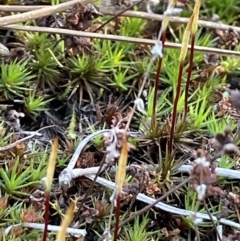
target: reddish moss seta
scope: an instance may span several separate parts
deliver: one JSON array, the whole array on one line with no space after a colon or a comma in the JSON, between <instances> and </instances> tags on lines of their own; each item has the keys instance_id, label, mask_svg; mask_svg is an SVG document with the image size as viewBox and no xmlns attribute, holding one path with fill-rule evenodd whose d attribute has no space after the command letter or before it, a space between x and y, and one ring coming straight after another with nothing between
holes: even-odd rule
<instances>
[{"instance_id":1,"label":"reddish moss seta","mask_svg":"<svg viewBox=\"0 0 240 241\"><path fill-rule=\"evenodd\" d=\"M170 137L168 143L168 149L170 154L172 153L173 145L174 133L176 121L177 113L177 107L180 95L181 88L182 76L184 66L184 62L182 60L179 65L178 83L177 86L176 96L174 101L173 110L171 125Z\"/></svg>"}]
</instances>

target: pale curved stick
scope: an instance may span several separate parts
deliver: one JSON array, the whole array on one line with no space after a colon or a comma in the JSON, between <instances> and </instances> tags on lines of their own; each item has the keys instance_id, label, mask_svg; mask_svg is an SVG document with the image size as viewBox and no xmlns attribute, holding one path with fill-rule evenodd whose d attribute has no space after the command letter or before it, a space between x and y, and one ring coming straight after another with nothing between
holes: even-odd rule
<instances>
[{"instance_id":1,"label":"pale curved stick","mask_svg":"<svg viewBox=\"0 0 240 241\"><path fill-rule=\"evenodd\" d=\"M217 176L221 176L230 179L240 179L240 171L238 170L234 170L222 168L217 168L215 169ZM72 174L73 172L73 178L75 178L86 175L91 174L97 174L100 167L93 167L91 168L87 168L83 169L81 168L77 168L73 169ZM183 173L185 172L189 172L191 171L193 167L190 165L183 165L179 167L178 171ZM152 170L154 169L152 165L145 165L146 168L150 170ZM114 173L116 171L114 165L109 171ZM138 165L132 165L130 166L134 166L138 167ZM105 167L105 164L102 169L103 171ZM129 166L126 167L129 168Z\"/></svg>"},{"instance_id":2,"label":"pale curved stick","mask_svg":"<svg viewBox=\"0 0 240 241\"><path fill-rule=\"evenodd\" d=\"M222 168L217 168L215 169L217 176L220 176L228 178L236 179L240 179L240 171L238 170L234 170ZM181 172L188 172L194 168L190 165L182 165L178 170Z\"/></svg>"},{"instance_id":3,"label":"pale curved stick","mask_svg":"<svg viewBox=\"0 0 240 241\"><path fill-rule=\"evenodd\" d=\"M60 187L67 189L71 187L72 183L72 181L74 178L73 170L78 158L82 151L85 146L95 137L101 134L106 133L110 131L109 129L103 129L105 130L100 130L93 133L89 135L81 141L80 142L66 168L64 168L60 174L58 179ZM76 176L75 177L76 179Z\"/></svg>"},{"instance_id":4,"label":"pale curved stick","mask_svg":"<svg viewBox=\"0 0 240 241\"><path fill-rule=\"evenodd\" d=\"M217 230L220 236L221 240L219 240L218 234L217 237L216 236L217 240L217 241L221 241L222 240L223 232L223 226L221 225L217 225Z\"/></svg>"},{"instance_id":5,"label":"pale curved stick","mask_svg":"<svg viewBox=\"0 0 240 241\"><path fill-rule=\"evenodd\" d=\"M75 165L84 147L95 137L101 134L110 132L112 130L110 129L102 129L104 130L99 130L89 135L81 141L80 142L66 168L62 170L58 178L59 186L64 189L68 189L72 186L72 182L74 178L87 174L91 174L97 172L98 172L99 167L96 167L89 170L89 168L83 169L77 168L77 169L73 171ZM130 135L135 136L139 134L136 132L131 132ZM102 171L103 171L106 165L103 165L101 172Z\"/></svg>"},{"instance_id":6,"label":"pale curved stick","mask_svg":"<svg viewBox=\"0 0 240 241\"><path fill-rule=\"evenodd\" d=\"M84 139L80 142L66 168L62 170L62 171L59 176L59 184L61 188L67 189L71 187L73 179L78 177L81 176L91 174L96 174L99 170L100 167L96 167L83 169L79 168L74 169L75 163L76 165L77 160L83 149L87 144L89 142L95 137L101 134L106 133L110 131L110 129L103 129L105 130L100 130L93 133L89 135ZM218 176L222 176L228 178L240 179L240 171L221 168L216 168L216 173ZM183 165L179 168L179 172L188 172L192 169L192 165ZM136 132L131 132L131 135L135 136L139 134ZM105 169L105 165L103 165L101 172ZM151 169L152 167L148 165L147 167Z\"/></svg>"},{"instance_id":7,"label":"pale curved stick","mask_svg":"<svg viewBox=\"0 0 240 241\"><path fill-rule=\"evenodd\" d=\"M190 216L207 220L211 220L208 214L201 213L197 212L194 212L178 208L170 206L170 205L160 202L159 203L155 205L155 207L168 212L184 216ZM219 221L215 216L211 216L214 221L218 221L222 224L224 224L235 228L240 229L240 224L237 223L233 221L223 218L222 217ZM100 177L97 177L96 180L96 182L104 186L114 190L115 188L115 183L112 182ZM156 200L143 194L138 194L137 196L137 200L141 201L148 204L152 204ZM92 180L94 180L95 179L95 175L86 175L86 177Z\"/></svg>"},{"instance_id":8,"label":"pale curved stick","mask_svg":"<svg viewBox=\"0 0 240 241\"><path fill-rule=\"evenodd\" d=\"M5 229L5 235L8 235L12 228L19 226L21 226L29 228L44 230L45 226L45 224L35 223L22 223L20 224L12 225ZM82 236L86 236L86 232L87 233L85 229L69 228L67 228L66 232L72 235ZM51 225L47 225L48 231L58 232L59 231L61 227L59 226Z\"/></svg>"}]
</instances>

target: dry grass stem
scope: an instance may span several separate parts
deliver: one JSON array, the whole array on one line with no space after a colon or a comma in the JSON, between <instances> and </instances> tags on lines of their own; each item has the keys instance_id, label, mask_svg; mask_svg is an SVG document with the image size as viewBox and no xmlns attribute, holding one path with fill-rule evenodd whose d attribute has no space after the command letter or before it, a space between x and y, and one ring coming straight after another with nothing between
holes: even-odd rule
<instances>
[{"instance_id":1,"label":"dry grass stem","mask_svg":"<svg viewBox=\"0 0 240 241\"><path fill-rule=\"evenodd\" d=\"M240 27L225 24L211 21L199 20L198 19L198 23L199 27L203 27L211 29L228 30L231 28L235 31L239 33L240 33ZM152 20L158 21L162 21L164 19L164 15L156 14L151 14L146 12L136 11L127 11L123 13L120 15L127 17L134 17ZM39 9L42 8L46 8L46 6L39 5L37 6L14 6L0 5L0 11L7 12L26 12ZM174 23L187 24L189 20L189 18L171 16L170 18L170 22ZM104 7L100 7L100 11L102 14L109 15L116 15L120 12L119 10L115 10Z\"/></svg>"},{"instance_id":2,"label":"dry grass stem","mask_svg":"<svg viewBox=\"0 0 240 241\"><path fill-rule=\"evenodd\" d=\"M56 34L60 34L67 35L84 37L95 38L110 40L120 41L139 44L154 45L155 45L156 41L156 40L147 39L141 38L129 37L117 35L104 34L79 31L64 29L50 28L46 27L26 26L13 25L9 25L4 27L0 27L0 28L7 29L20 30L34 32L42 32ZM211 54L215 54L223 56L240 57L240 52L238 51L234 51L216 48L212 48L199 46L195 46L195 51L197 52L201 52ZM164 47L169 48L175 49L179 49L181 48L181 44L169 42L165 42L165 43ZM188 49L192 48L190 47L192 46L188 45Z\"/></svg>"},{"instance_id":3,"label":"dry grass stem","mask_svg":"<svg viewBox=\"0 0 240 241\"><path fill-rule=\"evenodd\" d=\"M10 24L21 23L27 21L32 20L50 15L55 14L53 13L61 12L68 9L74 5L78 3L85 4L93 2L90 0L74 0L72 1L67 2L52 6L49 6L41 9L33 10L28 12L15 15L8 16L2 17L0 19L0 26L5 26Z\"/></svg>"}]
</instances>

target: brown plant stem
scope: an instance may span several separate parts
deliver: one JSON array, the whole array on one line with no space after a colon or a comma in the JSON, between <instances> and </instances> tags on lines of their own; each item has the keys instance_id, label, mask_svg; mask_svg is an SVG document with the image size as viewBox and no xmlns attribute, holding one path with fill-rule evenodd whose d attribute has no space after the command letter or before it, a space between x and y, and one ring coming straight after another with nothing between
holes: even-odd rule
<instances>
[{"instance_id":1,"label":"brown plant stem","mask_svg":"<svg viewBox=\"0 0 240 241\"><path fill-rule=\"evenodd\" d=\"M115 218L115 222L114 237L114 241L117 241L118 237L119 226L120 214L120 207L121 193L117 193L116 196L116 200L117 204L116 205Z\"/></svg>"},{"instance_id":2,"label":"brown plant stem","mask_svg":"<svg viewBox=\"0 0 240 241\"><path fill-rule=\"evenodd\" d=\"M172 154L173 146L174 134L176 121L177 115L177 107L180 95L181 88L182 76L184 65L184 61L183 63L182 59L179 65L179 70L177 86L176 94L173 107L173 111L171 124L171 128L169 140L168 145L169 154Z\"/></svg>"},{"instance_id":3,"label":"brown plant stem","mask_svg":"<svg viewBox=\"0 0 240 241\"><path fill-rule=\"evenodd\" d=\"M163 57L159 57L158 63L157 74L156 72L155 86L154 91L153 108L153 116L152 121L155 121L157 117L157 113L155 112L157 112L156 108L157 104L157 96L158 88L160 81L159 82L161 69ZM166 40L166 30L164 30L164 32L162 34L162 49L164 49L164 45Z\"/></svg>"},{"instance_id":4,"label":"brown plant stem","mask_svg":"<svg viewBox=\"0 0 240 241\"><path fill-rule=\"evenodd\" d=\"M42 241L46 241L47 239L48 228L49 218L49 214L50 204L49 206L50 200L50 193L51 192L47 191L45 193L45 206L44 221L44 228L43 237Z\"/></svg>"},{"instance_id":5,"label":"brown plant stem","mask_svg":"<svg viewBox=\"0 0 240 241\"><path fill-rule=\"evenodd\" d=\"M192 176L190 176L181 183L174 187L159 198L157 200L141 209L141 210L134 212L134 214L125 220L121 223L119 224L119 228L123 226L138 216L143 214L149 210L151 208L156 205L156 204L164 199L177 190L184 185L196 177ZM116 230L114 229L113 229L114 231Z\"/></svg>"},{"instance_id":6,"label":"brown plant stem","mask_svg":"<svg viewBox=\"0 0 240 241\"><path fill-rule=\"evenodd\" d=\"M191 77L193 66L194 50L195 39L195 35L196 34L192 35L191 41L190 56L189 61L189 65L187 79L185 87L185 96L184 109L184 113L183 118L185 122L186 120L186 119L188 111L188 94L190 83Z\"/></svg>"},{"instance_id":7,"label":"brown plant stem","mask_svg":"<svg viewBox=\"0 0 240 241\"><path fill-rule=\"evenodd\" d=\"M216 234L217 234L219 240L222 240L217 228L215 223L212 217L211 213L210 213L205 200L203 200L203 203L206 210L212 223L215 230L216 230Z\"/></svg>"}]
</instances>

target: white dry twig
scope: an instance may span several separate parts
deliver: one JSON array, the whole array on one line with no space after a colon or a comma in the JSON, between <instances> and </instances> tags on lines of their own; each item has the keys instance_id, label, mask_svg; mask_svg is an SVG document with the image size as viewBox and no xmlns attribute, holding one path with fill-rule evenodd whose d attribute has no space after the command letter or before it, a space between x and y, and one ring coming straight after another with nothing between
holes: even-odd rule
<instances>
[{"instance_id":1,"label":"white dry twig","mask_svg":"<svg viewBox=\"0 0 240 241\"><path fill-rule=\"evenodd\" d=\"M219 176L225 177L231 179L229 178L236 179L240 179L240 171L238 170L234 170L222 168L218 168L218 166L215 170L218 177ZM192 170L194 168L190 165L182 165L178 170L181 172L188 172Z\"/></svg>"},{"instance_id":2,"label":"white dry twig","mask_svg":"<svg viewBox=\"0 0 240 241\"><path fill-rule=\"evenodd\" d=\"M219 176L224 177L230 179L240 179L240 171L238 170L234 170L222 168L217 168L215 169L217 176ZM87 168L83 169L81 168L77 168L73 169L72 174L73 172L73 178L75 178L86 175L91 174L96 174L98 171L100 167L94 167L92 168ZM178 171L184 173L184 172L186 173L191 171L193 167L190 165L183 165L179 167ZM146 168L151 170L155 169L152 166L146 165ZM110 168L110 172L114 172L116 171L115 167ZM102 169L103 169L103 171L106 166L104 165ZM134 166L136 165L132 165L130 166ZM127 168L129 167L128 165Z\"/></svg>"},{"instance_id":3,"label":"white dry twig","mask_svg":"<svg viewBox=\"0 0 240 241\"><path fill-rule=\"evenodd\" d=\"M20 131L15 133L15 135L33 135L34 134L36 136L42 136L42 134L41 133L37 133L33 131L26 131L22 130Z\"/></svg>"},{"instance_id":4,"label":"white dry twig","mask_svg":"<svg viewBox=\"0 0 240 241\"><path fill-rule=\"evenodd\" d=\"M72 158L69 163L68 167L63 170L59 177L59 183L62 187L66 184L71 185L72 179L83 175L87 177L92 180L95 180L95 175L89 173L97 173L100 167L89 168L85 169L78 168L74 169L75 164L81 152L88 142L97 135L105 133L111 131L108 129L104 130L100 130L88 136L80 143L75 152ZM211 220L208 214L198 213L173 207L164 203L160 202L155 206L165 211L173 213L184 216L191 216L195 215L196 218ZM221 168L216 168L216 172L218 176L222 176L227 178L231 178L240 179L240 171L236 170L232 170ZM116 185L112 182L100 177L97 177L96 182L114 190ZM218 221L222 224L228 225L235 228L240 229L240 224L224 218L223 218ZM138 194L137 199L143 202L150 204L154 202L154 199L143 194ZM189 172L193 167L190 165L182 165L179 169L180 172ZM212 220L217 221L217 218L214 216L212 216ZM139 133L130 133L135 136ZM102 168L104 171L105 165ZM66 186L69 188L71 186ZM64 172L65 169L65 174Z\"/></svg>"},{"instance_id":5,"label":"white dry twig","mask_svg":"<svg viewBox=\"0 0 240 241\"><path fill-rule=\"evenodd\" d=\"M178 208L170 206L170 205L160 202L154 206L156 207L167 212L174 213L172 214L177 214L183 216L193 216L193 215L197 218L199 218L207 220L211 220L211 219L208 214L201 213L197 212L194 212ZM211 216L214 221L218 221L222 224L224 224L233 227L237 229L240 229L240 224L224 218L221 218L219 221L216 216ZM97 177L96 180L96 182L102 185L111 189L115 189L115 183L112 182L100 177ZM141 201L148 204L152 204L156 200L143 194L138 194L137 196L137 200ZM92 180L94 180L95 179L95 175L87 175L86 177Z\"/></svg>"},{"instance_id":6,"label":"white dry twig","mask_svg":"<svg viewBox=\"0 0 240 241\"><path fill-rule=\"evenodd\" d=\"M217 225L217 231L220 237L220 240L217 234L216 240L217 238L217 241L222 241L223 231L223 226L221 225Z\"/></svg>"},{"instance_id":7,"label":"white dry twig","mask_svg":"<svg viewBox=\"0 0 240 241\"><path fill-rule=\"evenodd\" d=\"M32 138L37 135L38 135L39 132L47 128L53 127L56 125L50 125L52 126L48 126L41 128L38 130L34 132L32 132L32 134L16 141L15 142L5 146L1 147L0 148L0 152L3 151L9 150L10 149L23 142Z\"/></svg>"},{"instance_id":8,"label":"white dry twig","mask_svg":"<svg viewBox=\"0 0 240 241\"><path fill-rule=\"evenodd\" d=\"M111 131L111 129L102 129L104 130L99 130L89 135L84 139L80 142L66 168L61 171L63 172L60 173L58 181L59 181L59 186L64 189L68 189L71 187L73 179L78 177L81 176L89 174L97 173L99 169L99 167L89 168L84 169L78 168L74 169L74 167L82 151L87 144L89 142L95 137L101 134L107 133ZM135 132L133 132L129 133L133 136L135 136L139 134ZM103 171L107 165L103 165L102 169L100 170Z\"/></svg>"},{"instance_id":9,"label":"white dry twig","mask_svg":"<svg viewBox=\"0 0 240 241\"><path fill-rule=\"evenodd\" d=\"M111 131L108 129L103 129L105 130L100 130L93 133L89 135L84 139L81 141L80 142L66 168L62 170L62 171L59 176L59 184L62 188L66 189L70 188L72 184L72 180L77 177L75 176L73 172L74 167L83 149L87 144L89 142L95 137L99 135Z\"/></svg>"},{"instance_id":10,"label":"white dry twig","mask_svg":"<svg viewBox=\"0 0 240 241\"><path fill-rule=\"evenodd\" d=\"M100 167L84 168L85 169L79 168L74 168L76 162L83 149L88 142L97 135L105 133L110 131L107 129L105 130L101 130L95 133L88 136L80 143L75 152L69 163L69 166L63 170L59 177L59 183L61 187L65 184L69 185L69 183L72 183L72 179L74 179L81 176L98 173ZM230 179L240 179L240 171L238 170L233 170L224 168L220 168L218 167L215 169L217 176L221 176ZM193 166L189 165L183 165L179 167L178 171L184 173L189 173L193 168ZM146 169L152 170L155 168L151 165L146 165ZM111 172L115 172L116 171L114 167L113 166L110 170ZM101 171L105 169L106 165L104 164ZM133 135L137 135L138 134L134 132L130 133Z\"/></svg>"},{"instance_id":11,"label":"white dry twig","mask_svg":"<svg viewBox=\"0 0 240 241\"><path fill-rule=\"evenodd\" d=\"M44 224L36 223L22 223L20 224L12 225L5 229L5 235L8 235L12 228L19 226L21 226L29 228L44 230L45 226ZM87 232L86 231L85 229L69 228L67 228L66 232L72 235L75 235L79 237L81 236L85 236ZM59 226L52 225L48 225L48 231L57 232L59 231L61 227Z\"/></svg>"},{"instance_id":12,"label":"white dry twig","mask_svg":"<svg viewBox=\"0 0 240 241\"><path fill-rule=\"evenodd\" d=\"M91 167L89 168L76 168L72 170L72 174L73 178L75 178L86 175L93 174L97 174L99 171L100 167ZM106 167L108 165L104 164L101 169L102 172Z\"/></svg>"}]
</instances>

